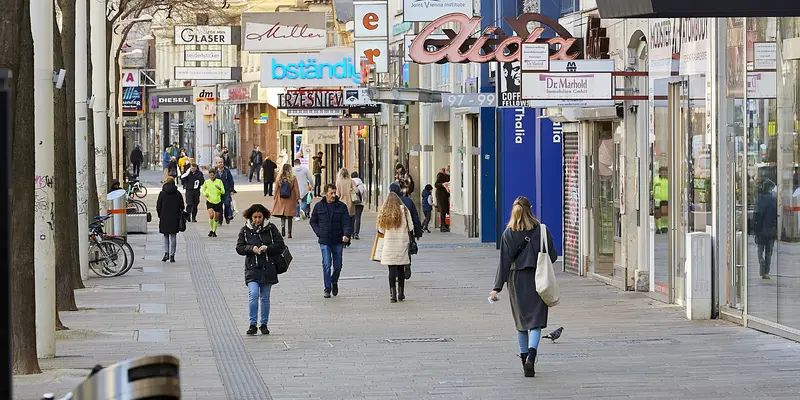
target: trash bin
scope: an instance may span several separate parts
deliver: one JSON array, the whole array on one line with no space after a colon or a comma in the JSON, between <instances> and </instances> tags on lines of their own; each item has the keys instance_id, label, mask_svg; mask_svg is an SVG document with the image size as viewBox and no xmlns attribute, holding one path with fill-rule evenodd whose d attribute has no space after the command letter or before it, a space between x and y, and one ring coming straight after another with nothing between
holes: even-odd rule
<instances>
[{"instance_id":1,"label":"trash bin","mask_svg":"<svg viewBox=\"0 0 800 400\"><path fill-rule=\"evenodd\" d=\"M180 399L179 359L165 354L124 361L104 368L88 378L73 392L73 400L128 400L159 399Z\"/></svg>"},{"instance_id":2,"label":"trash bin","mask_svg":"<svg viewBox=\"0 0 800 400\"><path fill-rule=\"evenodd\" d=\"M126 216L127 212L126 195L124 188L110 192L107 196L107 205L108 213L114 217L110 219L106 226L106 233L112 234L116 236L125 237L127 236Z\"/></svg>"}]
</instances>

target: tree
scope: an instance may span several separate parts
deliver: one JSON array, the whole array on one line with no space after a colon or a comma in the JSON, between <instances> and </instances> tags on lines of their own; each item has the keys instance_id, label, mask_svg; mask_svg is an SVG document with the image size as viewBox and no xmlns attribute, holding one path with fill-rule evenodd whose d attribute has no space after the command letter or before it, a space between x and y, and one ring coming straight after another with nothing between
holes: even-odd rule
<instances>
[{"instance_id":1,"label":"tree","mask_svg":"<svg viewBox=\"0 0 800 400\"><path fill-rule=\"evenodd\" d=\"M15 177L8 194L11 206L11 293L12 315L12 370L14 374L25 374L40 373L36 350L35 301L34 255L32 250L34 246L34 142L34 101L32 89L34 85L33 72L33 42L31 28L29 0L0 0L0 35L3 39L0 45L0 64L12 71L14 82L14 99L12 139L12 160Z\"/></svg>"}]
</instances>

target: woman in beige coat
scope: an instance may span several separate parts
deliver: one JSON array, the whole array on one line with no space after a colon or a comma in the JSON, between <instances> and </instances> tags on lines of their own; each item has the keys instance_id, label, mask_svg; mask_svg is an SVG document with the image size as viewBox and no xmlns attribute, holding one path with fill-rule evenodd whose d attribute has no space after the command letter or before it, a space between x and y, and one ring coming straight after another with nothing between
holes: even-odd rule
<instances>
[{"instance_id":1,"label":"woman in beige coat","mask_svg":"<svg viewBox=\"0 0 800 400\"><path fill-rule=\"evenodd\" d=\"M387 265L389 269L390 301L393 303L404 300L405 265L410 264L409 246L410 242L409 233L413 233L413 226L411 214L396 193L390 193L380 210L377 220L377 230L384 235L383 246L381 253L381 265Z\"/></svg>"},{"instance_id":2,"label":"woman in beige coat","mask_svg":"<svg viewBox=\"0 0 800 400\"><path fill-rule=\"evenodd\" d=\"M338 200L342 202L348 207L351 225L352 227L355 214L355 209L352 196L353 192L356 188L356 186L351 178L347 168L342 168L338 174L336 183Z\"/></svg>"},{"instance_id":3,"label":"woman in beige coat","mask_svg":"<svg viewBox=\"0 0 800 400\"><path fill-rule=\"evenodd\" d=\"M272 212L272 216L280 217L281 221L281 232L282 236L286 236L286 225L287 219L289 224L288 234L288 238L292 239L292 225L294 217L296 217L296 207L300 198L298 181L294 175L290 164L284 164L275 188L278 193L274 197L274 204Z\"/></svg>"}]
</instances>

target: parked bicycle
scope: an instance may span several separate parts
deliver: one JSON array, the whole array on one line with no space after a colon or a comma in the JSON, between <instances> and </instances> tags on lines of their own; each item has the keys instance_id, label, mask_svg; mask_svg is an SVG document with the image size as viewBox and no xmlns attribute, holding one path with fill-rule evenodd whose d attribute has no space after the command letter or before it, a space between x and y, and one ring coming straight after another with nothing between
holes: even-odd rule
<instances>
[{"instance_id":1,"label":"parked bicycle","mask_svg":"<svg viewBox=\"0 0 800 400\"><path fill-rule=\"evenodd\" d=\"M111 218L111 215L95 217L95 221L89 224L89 254L90 258L89 263L90 269L97 275L101 277L106 277L121 276L128 272L132 267L134 262L134 253L132 247L121 237L106 234L103 230L103 222Z\"/></svg>"},{"instance_id":2,"label":"parked bicycle","mask_svg":"<svg viewBox=\"0 0 800 400\"><path fill-rule=\"evenodd\" d=\"M127 183L128 187L128 199L133 199L134 197L141 198L139 199L146 197L148 192L146 187L138 180L138 175L130 175L130 179Z\"/></svg>"}]
</instances>

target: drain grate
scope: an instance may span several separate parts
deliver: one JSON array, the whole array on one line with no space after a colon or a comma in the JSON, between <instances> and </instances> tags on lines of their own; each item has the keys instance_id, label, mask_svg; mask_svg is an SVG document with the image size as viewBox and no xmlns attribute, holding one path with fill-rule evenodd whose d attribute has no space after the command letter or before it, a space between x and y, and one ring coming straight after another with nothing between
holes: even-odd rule
<instances>
[{"instance_id":1,"label":"drain grate","mask_svg":"<svg viewBox=\"0 0 800 400\"><path fill-rule=\"evenodd\" d=\"M631 339L615 340L593 341L588 342L591 344L604 346L625 345L655 344L680 344L679 340L668 338L652 338L648 339Z\"/></svg>"},{"instance_id":2,"label":"drain grate","mask_svg":"<svg viewBox=\"0 0 800 400\"><path fill-rule=\"evenodd\" d=\"M438 286L422 287L423 289L432 290L445 290L466 289L473 289L478 287L476 286L469 285L465 286Z\"/></svg>"},{"instance_id":3,"label":"drain grate","mask_svg":"<svg viewBox=\"0 0 800 400\"><path fill-rule=\"evenodd\" d=\"M450 338L436 337L422 337L418 338L404 338L384 339L385 342L392 343L436 343L451 342L454 340Z\"/></svg>"},{"instance_id":4,"label":"drain grate","mask_svg":"<svg viewBox=\"0 0 800 400\"><path fill-rule=\"evenodd\" d=\"M351 277L340 277L339 280L370 280L375 279L374 276L355 276Z\"/></svg>"}]
</instances>

